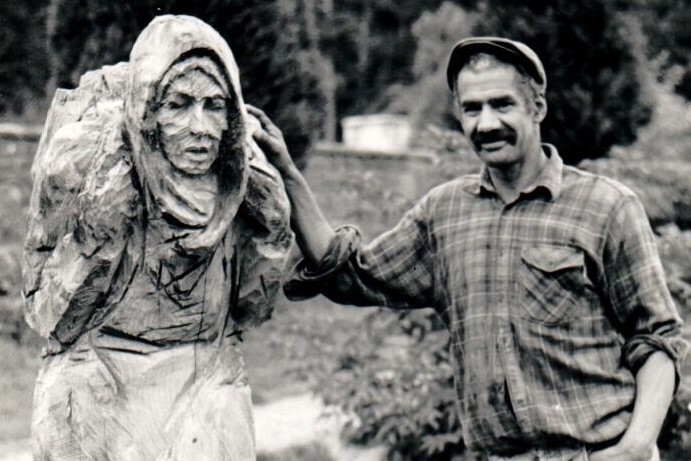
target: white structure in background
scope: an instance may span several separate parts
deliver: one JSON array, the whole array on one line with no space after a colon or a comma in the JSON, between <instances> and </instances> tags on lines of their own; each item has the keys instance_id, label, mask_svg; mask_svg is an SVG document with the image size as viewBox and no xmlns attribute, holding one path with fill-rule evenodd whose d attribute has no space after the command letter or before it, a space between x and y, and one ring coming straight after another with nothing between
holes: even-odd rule
<instances>
[{"instance_id":1,"label":"white structure in background","mask_svg":"<svg viewBox=\"0 0 691 461\"><path fill-rule=\"evenodd\" d=\"M412 123L407 116L381 113L376 114L345 117L342 121L343 147L352 149L393 153L405 152L409 150L413 131Z\"/></svg>"}]
</instances>

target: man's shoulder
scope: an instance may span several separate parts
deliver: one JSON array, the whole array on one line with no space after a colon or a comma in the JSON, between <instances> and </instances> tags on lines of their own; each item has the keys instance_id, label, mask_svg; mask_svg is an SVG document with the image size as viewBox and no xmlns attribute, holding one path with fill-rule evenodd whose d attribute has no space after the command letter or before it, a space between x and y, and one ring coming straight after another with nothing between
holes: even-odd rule
<instances>
[{"instance_id":1,"label":"man's shoulder","mask_svg":"<svg viewBox=\"0 0 691 461\"><path fill-rule=\"evenodd\" d=\"M479 174L470 174L451 179L433 187L417 202L416 208L421 211L429 217L437 216L440 213L448 216L449 210L458 210L466 204L479 193Z\"/></svg>"},{"instance_id":2,"label":"man's shoulder","mask_svg":"<svg viewBox=\"0 0 691 461\"><path fill-rule=\"evenodd\" d=\"M563 174L564 178L562 191L568 194L570 192L580 195L585 192L592 197L596 197L600 200L605 200L614 204L632 198L636 199L638 198L635 192L627 186L615 179L599 174L590 172L574 166L565 166Z\"/></svg>"}]
</instances>

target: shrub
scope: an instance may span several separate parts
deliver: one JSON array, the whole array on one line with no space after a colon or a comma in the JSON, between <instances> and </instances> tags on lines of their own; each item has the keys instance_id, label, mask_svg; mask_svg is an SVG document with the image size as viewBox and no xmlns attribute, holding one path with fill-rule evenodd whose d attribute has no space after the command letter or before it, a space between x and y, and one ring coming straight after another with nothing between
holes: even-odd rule
<instances>
[{"instance_id":1,"label":"shrub","mask_svg":"<svg viewBox=\"0 0 691 461\"><path fill-rule=\"evenodd\" d=\"M451 365L448 349L449 336L432 311L397 313L375 311L362 320L361 327L355 331L335 363L313 365L312 373L317 389L327 404L339 406L354 418L344 427L344 435L353 442L365 444L384 444L390 448L389 458L401 460L421 459L441 461L465 459L457 455L464 451L459 421L456 410Z\"/></svg>"}]
</instances>

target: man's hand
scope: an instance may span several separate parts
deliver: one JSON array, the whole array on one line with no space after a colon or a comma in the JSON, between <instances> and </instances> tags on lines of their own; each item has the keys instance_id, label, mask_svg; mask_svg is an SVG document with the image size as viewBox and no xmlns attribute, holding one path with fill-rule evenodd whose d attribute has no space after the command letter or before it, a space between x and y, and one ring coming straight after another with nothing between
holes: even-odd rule
<instances>
[{"instance_id":1,"label":"man's hand","mask_svg":"<svg viewBox=\"0 0 691 461\"><path fill-rule=\"evenodd\" d=\"M260 122L262 128L256 129L252 135L259 146L266 155L268 160L279 172L283 177L296 169L296 168L291 158L281 130L275 125L263 111L251 105L246 104L247 111Z\"/></svg>"},{"instance_id":2,"label":"man's hand","mask_svg":"<svg viewBox=\"0 0 691 461\"><path fill-rule=\"evenodd\" d=\"M628 460L641 461L658 460L656 441L673 396L675 380L675 367L671 359L665 352L657 351L648 357L636 374L636 396L631 423L617 444L606 449L593 453L589 456L590 461Z\"/></svg>"},{"instance_id":3,"label":"man's hand","mask_svg":"<svg viewBox=\"0 0 691 461\"><path fill-rule=\"evenodd\" d=\"M295 232L298 245L306 259L313 265L318 264L327 252L330 242L335 237L335 232L323 215L306 181L293 162L290 156L281 132L266 115L263 111L250 105L246 105L248 113L259 120L261 127L255 130L253 136L258 145L264 152L269 162L276 168L283 178L286 191L291 203L291 226Z\"/></svg>"}]
</instances>

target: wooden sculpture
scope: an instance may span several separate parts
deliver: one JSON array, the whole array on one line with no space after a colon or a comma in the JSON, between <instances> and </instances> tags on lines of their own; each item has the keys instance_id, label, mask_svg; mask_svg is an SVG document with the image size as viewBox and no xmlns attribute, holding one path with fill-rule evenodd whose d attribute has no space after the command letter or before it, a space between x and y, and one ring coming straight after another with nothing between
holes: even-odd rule
<instances>
[{"instance_id":1,"label":"wooden sculpture","mask_svg":"<svg viewBox=\"0 0 691 461\"><path fill-rule=\"evenodd\" d=\"M244 106L236 63L226 42L210 26L195 18L184 16L161 16L152 21L136 40L128 62L86 73L75 90L58 90L52 104L32 170L34 185L30 208L24 262L24 287L27 323L48 340L36 385L32 426L35 460L253 460L255 456L250 394L238 340L241 331L269 319L292 238L289 228L289 206L280 178L253 141L252 132L257 125Z\"/></svg>"}]
</instances>

